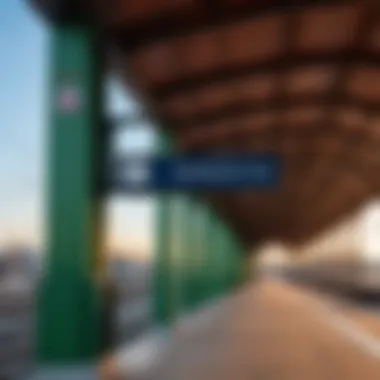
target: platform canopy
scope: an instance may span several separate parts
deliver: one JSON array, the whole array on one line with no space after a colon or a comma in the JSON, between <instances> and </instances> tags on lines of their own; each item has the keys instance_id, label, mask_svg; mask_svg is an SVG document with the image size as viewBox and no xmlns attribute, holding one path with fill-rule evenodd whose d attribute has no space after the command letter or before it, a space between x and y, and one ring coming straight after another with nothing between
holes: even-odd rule
<instances>
[{"instance_id":1,"label":"platform canopy","mask_svg":"<svg viewBox=\"0 0 380 380\"><path fill-rule=\"evenodd\" d=\"M127 86L132 86L141 96L159 126L172 133L181 150L202 152L276 152L282 157L284 169L281 186L272 192L246 192L213 195L212 200L247 240L279 239L290 242L303 241L359 206L366 199L378 194L380 187L380 22L378 1L330 1L200 0L94 0L85 10L105 28L112 57L112 68L117 71Z\"/></svg>"}]
</instances>

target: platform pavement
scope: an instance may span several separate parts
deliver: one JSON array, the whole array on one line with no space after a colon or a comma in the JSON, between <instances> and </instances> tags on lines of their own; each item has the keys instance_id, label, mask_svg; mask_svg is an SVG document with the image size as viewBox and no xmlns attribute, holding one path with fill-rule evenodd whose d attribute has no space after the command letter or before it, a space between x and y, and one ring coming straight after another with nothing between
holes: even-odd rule
<instances>
[{"instance_id":1,"label":"platform pavement","mask_svg":"<svg viewBox=\"0 0 380 380\"><path fill-rule=\"evenodd\" d=\"M179 322L172 333L158 339L152 338L153 344L140 345L140 352L137 344L133 355L132 350L119 354L118 358L123 374L113 377L117 379L140 380L253 380L333 380L341 378L347 380L380 380L380 340L366 325L366 319L360 319L353 308L347 309L329 299L290 284L271 280L247 286L238 293L217 302L213 306ZM136 366L136 355L141 359Z\"/></svg>"}]
</instances>

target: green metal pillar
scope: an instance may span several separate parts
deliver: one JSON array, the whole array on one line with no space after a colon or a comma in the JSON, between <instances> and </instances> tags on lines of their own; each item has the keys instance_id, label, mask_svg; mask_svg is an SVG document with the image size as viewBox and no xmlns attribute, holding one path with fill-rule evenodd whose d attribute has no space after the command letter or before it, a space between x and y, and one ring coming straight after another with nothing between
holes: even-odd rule
<instances>
[{"instance_id":1,"label":"green metal pillar","mask_svg":"<svg viewBox=\"0 0 380 380\"><path fill-rule=\"evenodd\" d=\"M228 229L223 220L219 220L219 239L218 243L219 252L218 252L220 271L220 280L219 278L220 286L219 284L220 290L219 289L220 294L224 294L229 291L228 283L230 267L229 257L228 236Z\"/></svg>"},{"instance_id":2,"label":"green metal pillar","mask_svg":"<svg viewBox=\"0 0 380 380\"><path fill-rule=\"evenodd\" d=\"M221 293L221 254L220 256L221 248L221 237L220 222L219 217L214 213L216 212L211 211L210 240L210 280L209 284L210 288L210 297L215 298L219 297Z\"/></svg>"},{"instance_id":3,"label":"green metal pillar","mask_svg":"<svg viewBox=\"0 0 380 380\"><path fill-rule=\"evenodd\" d=\"M195 309L197 302L198 294L198 281L199 271L198 267L199 257L201 255L199 243L199 233L198 206L197 201L192 197L188 195L183 196L182 207L182 270L183 303L186 311L191 311Z\"/></svg>"},{"instance_id":4,"label":"green metal pillar","mask_svg":"<svg viewBox=\"0 0 380 380\"><path fill-rule=\"evenodd\" d=\"M237 286L240 286L247 282L249 278L249 274L250 270L249 265L249 261L244 250L244 248L241 242L237 240L236 245L237 264L236 269L236 282Z\"/></svg>"},{"instance_id":5,"label":"green metal pillar","mask_svg":"<svg viewBox=\"0 0 380 380\"><path fill-rule=\"evenodd\" d=\"M239 242L238 238L235 233L231 231L229 244L231 256L230 284L231 289L235 289L241 284L242 276L241 272L245 264L243 258L242 252L239 249Z\"/></svg>"},{"instance_id":6,"label":"green metal pillar","mask_svg":"<svg viewBox=\"0 0 380 380\"><path fill-rule=\"evenodd\" d=\"M218 254L219 278L218 283L219 281L219 289L218 293L223 296L228 290L227 282L228 280L228 257L227 234L227 229L225 224L223 220L219 218L218 221Z\"/></svg>"},{"instance_id":7,"label":"green metal pillar","mask_svg":"<svg viewBox=\"0 0 380 380\"><path fill-rule=\"evenodd\" d=\"M235 242L234 243L235 237L233 232L230 228L224 221L219 221L218 224L219 237L218 241L220 274L220 292L223 293L230 292L235 286L237 273L240 267L240 261L241 257L237 252Z\"/></svg>"},{"instance_id":8,"label":"green metal pillar","mask_svg":"<svg viewBox=\"0 0 380 380\"><path fill-rule=\"evenodd\" d=\"M242 256L240 250L239 252L238 239L234 234L231 238L231 249L233 257L233 264L231 276L232 287L235 288L239 286L240 284L241 278L242 260Z\"/></svg>"},{"instance_id":9,"label":"green metal pillar","mask_svg":"<svg viewBox=\"0 0 380 380\"><path fill-rule=\"evenodd\" d=\"M179 291L179 295L177 304L179 313L182 314L188 311L189 301L190 278L189 275L189 250L191 234L190 227L191 229L191 221L189 217L189 200L185 194L179 194L177 200L177 224L178 228L177 233L178 242L177 249L177 281L176 286Z\"/></svg>"},{"instance_id":10,"label":"green metal pillar","mask_svg":"<svg viewBox=\"0 0 380 380\"><path fill-rule=\"evenodd\" d=\"M197 245L199 252L197 270L197 288L196 301L198 305L204 304L210 298L210 272L212 269L212 261L210 236L211 228L211 214L209 205L200 202L198 209L198 226Z\"/></svg>"},{"instance_id":11,"label":"green metal pillar","mask_svg":"<svg viewBox=\"0 0 380 380\"><path fill-rule=\"evenodd\" d=\"M173 222L172 253L172 271L171 275L172 281L172 291L174 310L177 317L188 310L189 302L190 276L189 278L189 250L191 233L189 220L189 199L183 194L173 194L172 224Z\"/></svg>"},{"instance_id":12,"label":"green metal pillar","mask_svg":"<svg viewBox=\"0 0 380 380\"><path fill-rule=\"evenodd\" d=\"M40 371L36 376L37 379L61 379L68 380L72 378L96 379L95 364L103 350L102 323L102 278L101 274L102 204L100 186L100 178L103 173L105 126L103 120L103 67L99 36L90 26L54 26L52 30L51 63L51 114L49 132L49 194L47 225L48 229L47 254L44 271L38 294L37 337L37 354Z\"/></svg>"},{"instance_id":13,"label":"green metal pillar","mask_svg":"<svg viewBox=\"0 0 380 380\"><path fill-rule=\"evenodd\" d=\"M153 309L154 319L157 323L165 326L169 325L173 321L175 310L173 292L174 288L173 267L173 240L175 231L173 222L174 210L173 195L166 193L158 196L157 200L156 219L156 240L155 244L156 250L154 260L154 272L153 301L154 305ZM170 154L173 148L171 139L161 131L159 137L158 149L161 154Z\"/></svg>"},{"instance_id":14,"label":"green metal pillar","mask_svg":"<svg viewBox=\"0 0 380 380\"><path fill-rule=\"evenodd\" d=\"M170 275L171 283L171 287L170 291L171 295L171 301L173 309L173 317L177 318L182 314L186 308L185 306L186 296L186 282L184 278L184 265L185 267L184 255L186 243L186 239L184 236L184 227L185 205L183 195L178 193L172 194L173 208L172 206L171 221L172 230L171 239L171 263L170 267L171 271Z\"/></svg>"},{"instance_id":15,"label":"green metal pillar","mask_svg":"<svg viewBox=\"0 0 380 380\"><path fill-rule=\"evenodd\" d=\"M216 218L213 210L208 204L206 210L205 233L205 237L206 241L205 248L205 259L203 267L203 275L204 287L203 285L204 293L204 301L208 301L214 298L215 296L216 269L217 267L216 262L217 258L215 254L217 247Z\"/></svg>"},{"instance_id":16,"label":"green metal pillar","mask_svg":"<svg viewBox=\"0 0 380 380\"><path fill-rule=\"evenodd\" d=\"M172 200L168 194L161 195L157 204L156 230L157 234L156 245L156 250L154 268L154 287L153 291L154 311L154 320L158 323L164 325L170 324L172 320L173 315L172 284L171 275L172 277L171 234Z\"/></svg>"},{"instance_id":17,"label":"green metal pillar","mask_svg":"<svg viewBox=\"0 0 380 380\"><path fill-rule=\"evenodd\" d=\"M198 201L194 203L192 210L193 215L193 241L192 245L194 250L192 278L193 278L192 297L192 306L197 309L203 300L203 288L204 282L203 278L204 274L204 267L206 260L206 245L208 236L207 235L207 221L205 209L205 205Z\"/></svg>"},{"instance_id":18,"label":"green metal pillar","mask_svg":"<svg viewBox=\"0 0 380 380\"><path fill-rule=\"evenodd\" d=\"M224 238L224 245L225 267L225 288L227 292L231 291L233 287L233 283L232 278L234 270L235 260L232 244L232 233L230 229L229 229L227 225L224 226L225 231Z\"/></svg>"}]
</instances>

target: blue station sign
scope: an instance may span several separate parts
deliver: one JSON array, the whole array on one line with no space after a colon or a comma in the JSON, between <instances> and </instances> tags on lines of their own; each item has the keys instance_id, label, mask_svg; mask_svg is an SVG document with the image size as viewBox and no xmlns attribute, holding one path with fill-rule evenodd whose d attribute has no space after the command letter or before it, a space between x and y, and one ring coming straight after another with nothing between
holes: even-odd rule
<instances>
[{"instance_id":1,"label":"blue station sign","mask_svg":"<svg viewBox=\"0 0 380 380\"><path fill-rule=\"evenodd\" d=\"M163 156L144 158L125 158L118 163L112 186L118 191L139 192L181 191L224 190L271 189L278 187L281 175L281 164L278 156L269 154L254 154L256 155L233 156L229 155L199 156Z\"/></svg>"}]
</instances>

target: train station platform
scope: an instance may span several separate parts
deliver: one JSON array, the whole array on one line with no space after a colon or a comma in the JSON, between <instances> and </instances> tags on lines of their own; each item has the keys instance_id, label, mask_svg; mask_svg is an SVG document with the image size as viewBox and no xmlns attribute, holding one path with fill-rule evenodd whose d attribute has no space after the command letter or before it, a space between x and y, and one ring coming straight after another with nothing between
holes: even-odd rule
<instances>
[{"instance_id":1,"label":"train station platform","mask_svg":"<svg viewBox=\"0 0 380 380\"><path fill-rule=\"evenodd\" d=\"M322 380L335 379L356 380L360 379L373 380L380 378L380 333L380 317L349 305L288 283L264 280L258 283L249 285L235 294L229 296L191 317L181 321L177 324L171 336L157 344L154 353L145 345L142 364L137 372L133 365L132 355L128 358L128 352L118 356L118 364L114 359L114 365L119 365L119 376L107 376L108 378L142 380L232 380Z\"/></svg>"}]
</instances>

